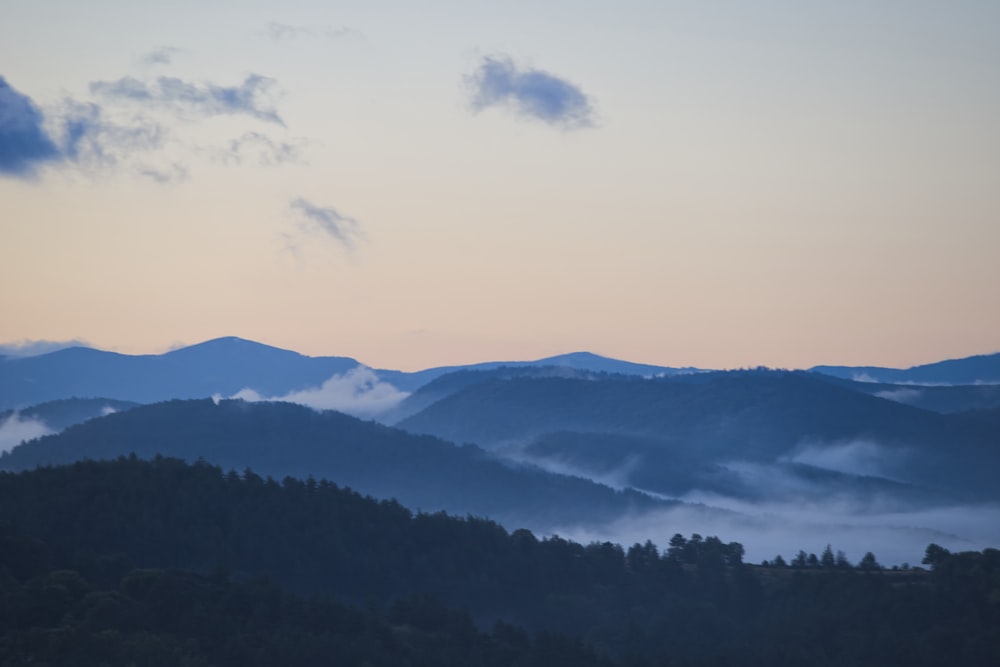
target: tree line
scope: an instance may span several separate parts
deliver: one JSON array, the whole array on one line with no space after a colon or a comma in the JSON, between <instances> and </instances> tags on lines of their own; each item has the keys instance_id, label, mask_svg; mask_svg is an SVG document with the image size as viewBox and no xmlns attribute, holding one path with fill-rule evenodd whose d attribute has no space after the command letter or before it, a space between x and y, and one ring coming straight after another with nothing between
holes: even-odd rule
<instances>
[{"instance_id":1,"label":"tree line","mask_svg":"<svg viewBox=\"0 0 1000 667\"><path fill-rule=\"evenodd\" d=\"M525 530L508 531L487 519L415 513L392 501L376 501L325 481L268 478L164 458L146 461L133 457L0 474L0 663L21 664L34 655L36 664L319 664L323 655L351 664L440 664L801 665L991 665L1000 664L1000 551L951 553L935 544L927 547L926 570L893 571L847 564L830 548L814 559L764 567L745 563L742 545L713 537L675 535L663 550L650 541L626 547L606 542L583 545L558 537L539 538ZM88 652L104 657L96 663L68 658Z\"/></svg>"}]
</instances>

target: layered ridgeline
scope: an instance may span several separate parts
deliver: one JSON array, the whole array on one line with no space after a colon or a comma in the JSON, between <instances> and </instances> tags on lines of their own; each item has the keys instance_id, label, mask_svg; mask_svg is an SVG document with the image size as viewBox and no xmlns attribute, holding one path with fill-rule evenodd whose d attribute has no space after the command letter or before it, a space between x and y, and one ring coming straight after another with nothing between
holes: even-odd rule
<instances>
[{"instance_id":1,"label":"layered ridgeline","mask_svg":"<svg viewBox=\"0 0 1000 667\"><path fill-rule=\"evenodd\" d=\"M415 507L489 516L504 523L588 539L626 541L660 533L667 523L734 534L758 558L805 540L818 549L833 533L854 551L868 543L894 563L915 560L926 542L935 541L957 550L1000 544L1000 511L993 473L1000 465L999 385L925 386L863 382L816 373L759 370L707 372L636 364L580 353L528 362L482 364L405 373L364 368L347 357L311 357L230 337L159 355L131 356L80 349L0 362L0 397L21 410L0 414L0 450L12 450L1 465L20 467L139 452L144 458L160 454L207 460L240 470L247 466L278 477L316 475ZM432 438L407 440L403 434L290 407L251 409L251 402L274 396L319 410L339 410L474 448L456 447ZM153 407L131 418L109 413L162 397L243 396L247 403ZM989 356L940 364L955 379L990 380ZM98 422L58 438L18 445L90 417ZM30 400L62 394L112 396L108 399L63 399L31 409Z\"/></svg>"},{"instance_id":2,"label":"layered ridgeline","mask_svg":"<svg viewBox=\"0 0 1000 667\"><path fill-rule=\"evenodd\" d=\"M593 525L626 515L676 505L632 491L616 491L588 480L550 473L532 467L507 465L476 446L458 447L431 436L418 436L332 411L315 411L296 404L205 399L167 402L139 407L76 425L61 433L27 442L0 456L0 469L19 470L86 459L110 459L133 453L148 459L160 454L194 461L202 459L229 469L253 468L259 475L326 478L381 498L394 498L411 508L488 516L512 525L523 525L542 530L561 525Z\"/></svg>"},{"instance_id":3,"label":"layered ridgeline","mask_svg":"<svg viewBox=\"0 0 1000 667\"><path fill-rule=\"evenodd\" d=\"M509 371L465 373L459 378L443 377L411 395L399 408L422 403L424 393L437 398L397 424L402 428L459 442L474 442L508 457L673 496L700 490L747 498L780 497L796 491L819 498L840 491L906 499L981 501L1000 499L993 472L1000 466L1000 431L976 413L942 414L873 395L846 382L811 373L758 370L644 379L616 376L566 377L524 375Z\"/></svg>"},{"instance_id":4,"label":"layered ridgeline","mask_svg":"<svg viewBox=\"0 0 1000 667\"><path fill-rule=\"evenodd\" d=\"M0 409L16 409L54 400L74 398L105 398L142 403L150 403L179 398L232 397L244 391L264 398L281 398L306 392L336 401L338 392L368 393L374 389L384 403L360 404L368 415L395 403L384 399L399 398L440 376L463 369L489 369L505 366L525 368L547 366L648 376L673 374L692 370L654 366L610 359L587 353L575 353L531 361L487 362L465 366L438 367L410 373L393 370L371 370L353 358L330 356L313 357L235 337L225 337L155 355L128 355L82 347L75 347L30 357L0 357ZM323 385L332 379L336 383L323 392ZM344 400L344 406L352 406L352 401Z\"/></svg>"},{"instance_id":5,"label":"layered ridgeline","mask_svg":"<svg viewBox=\"0 0 1000 667\"><path fill-rule=\"evenodd\" d=\"M1000 353L948 360L901 369L869 366L817 366L812 369L817 372L841 378L870 382L907 385L959 385L1000 384Z\"/></svg>"},{"instance_id":6,"label":"layered ridgeline","mask_svg":"<svg viewBox=\"0 0 1000 667\"><path fill-rule=\"evenodd\" d=\"M0 660L3 664L308 665L334 661L378 665L719 665L996 665L1000 659L1000 551L953 553L935 545L927 546L925 562L932 570L882 570L871 553L854 565L829 548L820 556L790 553L766 567L745 565L742 545L710 537L674 535L664 550L649 541L626 549L607 543L580 544L557 538L540 540L525 530L510 532L489 521L412 513L394 502L377 502L322 481L266 480L249 471L240 475L209 466L162 459L146 462L133 458L0 475Z\"/></svg>"}]
</instances>

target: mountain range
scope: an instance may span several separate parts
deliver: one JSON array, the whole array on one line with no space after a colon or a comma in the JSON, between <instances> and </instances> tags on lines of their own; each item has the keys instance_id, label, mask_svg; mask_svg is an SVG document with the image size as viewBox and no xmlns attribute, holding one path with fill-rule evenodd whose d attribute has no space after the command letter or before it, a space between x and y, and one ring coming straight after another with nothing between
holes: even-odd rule
<instances>
[{"instance_id":1,"label":"mountain range","mask_svg":"<svg viewBox=\"0 0 1000 667\"><path fill-rule=\"evenodd\" d=\"M365 365L350 357L326 356L312 357L236 337L224 337L155 355L128 355L82 347L73 347L30 357L0 357L0 410L23 408L50 401L72 398L103 398L144 403L181 398L229 397L248 389L260 396L271 398L322 386L325 381ZM604 357L586 352L578 352L530 361L497 361L461 366L443 366L412 372L384 369L372 369L377 379L404 393L412 392L440 377L461 371L483 371L501 368L552 367L600 373L647 377L668 377L699 373L702 369L641 364ZM812 371L835 377L888 384L981 385L1000 384L1000 353L935 363L904 370L873 367L816 366Z\"/></svg>"},{"instance_id":2,"label":"mountain range","mask_svg":"<svg viewBox=\"0 0 1000 667\"><path fill-rule=\"evenodd\" d=\"M917 546L933 540L965 548L1000 542L996 508L1000 495L993 472L1000 468L1000 385L989 383L997 355L950 361L903 371L822 367L800 371L757 369L728 371L650 366L579 353L525 362L495 362L406 373L368 368L347 357L310 357L237 338L223 338L159 355L130 356L77 347L34 357L0 359L0 443L0 469L14 470L136 453L146 459L162 454L280 478L325 478L380 498L394 498L414 509L492 517L511 529L523 526L588 539L626 541L674 531L668 525L714 525L763 537L748 549L773 549L792 532L861 541L876 533L905 561ZM911 378L934 378L935 385L919 385Z\"/></svg>"}]
</instances>

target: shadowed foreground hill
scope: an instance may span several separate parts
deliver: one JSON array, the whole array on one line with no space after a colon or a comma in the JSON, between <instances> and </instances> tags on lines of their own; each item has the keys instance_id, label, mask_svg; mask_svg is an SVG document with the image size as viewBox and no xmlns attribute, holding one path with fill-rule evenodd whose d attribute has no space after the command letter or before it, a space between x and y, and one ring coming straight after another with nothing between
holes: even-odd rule
<instances>
[{"instance_id":1,"label":"shadowed foreground hill","mask_svg":"<svg viewBox=\"0 0 1000 667\"><path fill-rule=\"evenodd\" d=\"M442 510L488 516L506 523L541 529L557 525L598 522L670 504L635 492L619 492L586 480L506 465L475 446L458 447L433 437L417 436L335 412L317 412L301 406L284 403L253 403L204 400L169 402L140 407L72 427L62 433L23 444L0 457L0 469L23 470L40 465L68 463L83 459L109 459L134 453L145 459L159 454L193 461L202 459L237 471L249 467L263 475L326 478L380 498L396 498L410 507L431 511Z\"/></svg>"},{"instance_id":2,"label":"shadowed foreground hill","mask_svg":"<svg viewBox=\"0 0 1000 667\"><path fill-rule=\"evenodd\" d=\"M488 521L413 514L394 502L375 502L325 482L267 481L249 472L242 477L205 464L191 466L175 460L123 459L0 475L0 656L5 664L24 664L43 656L52 664L302 665L368 659L372 664L455 665L552 665L601 663L592 651L564 639L530 635L493 619L569 634L625 665L769 665L994 666L1000 658L1000 551L952 554L931 544L926 553L934 572L884 572L868 557L862 571L825 557L812 566L755 568L742 563L742 546L712 538L674 536L666 553L649 543L625 549L608 543L584 546L556 538L539 540L525 530L511 533ZM341 601L302 600L252 576L259 572L294 590L332 595ZM495 628L491 636L478 635L470 619ZM368 612L341 606L368 599Z\"/></svg>"}]
</instances>

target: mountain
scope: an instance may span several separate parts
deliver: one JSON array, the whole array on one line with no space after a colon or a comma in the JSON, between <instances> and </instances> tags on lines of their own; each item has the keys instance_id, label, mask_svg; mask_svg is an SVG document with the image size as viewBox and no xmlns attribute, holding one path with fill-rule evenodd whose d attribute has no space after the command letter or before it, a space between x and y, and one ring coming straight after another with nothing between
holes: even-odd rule
<instances>
[{"instance_id":1,"label":"mountain","mask_svg":"<svg viewBox=\"0 0 1000 667\"><path fill-rule=\"evenodd\" d=\"M74 424L98 417L134 407L139 404L125 401L99 398L95 399L62 399L41 404L18 410L0 411L0 453L7 451L25 441L60 431Z\"/></svg>"},{"instance_id":2,"label":"mountain","mask_svg":"<svg viewBox=\"0 0 1000 667\"><path fill-rule=\"evenodd\" d=\"M74 398L56 400L32 406L16 411L16 416L22 419L28 419L38 421L50 431L59 431L78 423L94 418L133 408L140 404L133 402L102 398L81 399ZM15 416L15 410L0 411L0 422Z\"/></svg>"},{"instance_id":3,"label":"mountain","mask_svg":"<svg viewBox=\"0 0 1000 667\"><path fill-rule=\"evenodd\" d=\"M398 423L399 427L415 433L432 434L452 441L475 443L512 458L570 472L593 475L596 466L621 470L620 485L682 492L699 486L698 476L721 470L746 474L746 465L771 467L780 464L800 464L856 476L884 478L887 488L900 481L959 496L1000 498L991 472L1000 462L995 434L958 416L943 415L862 393L807 372L737 371L647 380L609 376L591 378L523 377L499 378L485 374L478 383L464 377L462 387ZM604 449L604 463L592 458L584 469L565 464ZM812 470L785 467L785 471L816 477ZM658 476L660 483L650 486L649 479Z\"/></svg>"},{"instance_id":4,"label":"mountain","mask_svg":"<svg viewBox=\"0 0 1000 667\"><path fill-rule=\"evenodd\" d=\"M127 355L76 346L32 357L0 357L0 410L15 409L58 399L103 397L140 403L150 403L179 398L230 397L247 388L264 398L279 398L298 391L319 388L325 382L359 367L361 363L349 357L313 357L235 337L224 337L157 355ZM643 375L671 375L685 370L625 362L582 352L534 361L516 362L488 362L470 365L432 368L412 373L385 369L374 370L376 380L388 384L400 392L411 392L439 377L458 370L487 370L505 366L518 367L558 366L573 369Z\"/></svg>"},{"instance_id":5,"label":"mountain","mask_svg":"<svg viewBox=\"0 0 1000 667\"><path fill-rule=\"evenodd\" d=\"M587 480L548 473L535 468L505 464L475 446L458 447L433 437L417 436L335 412L317 412L295 404L202 399L169 402L142 406L70 427L66 431L23 444L0 456L0 470L26 470L41 465L61 464L86 459L109 459L133 453L148 459L160 454L193 461L201 459L238 471L249 467L259 474L275 477L324 478L380 498L394 498L410 507L430 511L442 510L488 517L510 524L546 530L558 525L589 524L672 505L635 492L618 492Z\"/></svg>"},{"instance_id":6,"label":"mountain","mask_svg":"<svg viewBox=\"0 0 1000 667\"><path fill-rule=\"evenodd\" d=\"M951 385L1000 384L1000 353L985 355L979 355L916 366L906 369L900 369L866 366L813 366L812 371L846 379L869 381L890 384Z\"/></svg>"},{"instance_id":7,"label":"mountain","mask_svg":"<svg viewBox=\"0 0 1000 667\"><path fill-rule=\"evenodd\" d=\"M853 380L823 374L819 375L834 383L854 391L940 413L952 413L1000 407L1000 384L940 385L890 384Z\"/></svg>"},{"instance_id":8,"label":"mountain","mask_svg":"<svg viewBox=\"0 0 1000 667\"><path fill-rule=\"evenodd\" d=\"M126 355L79 347L65 349L33 357L0 359L0 409L18 408L58 399L99 397L143 403L149 403L176 398L201 398L219 394L228 397L250 386L264 396L275 396L306 387L318 386L333 375L340 374L359 366L355 360L342 357L311 357L230 336L157 355Z\"/></svg>"},{"instance_id":9,"label":"mountain","mask_svg":"<svg viewBox=\"0 0 1000 667\"><path fill-rule=\"evenodd\" d=\"M562 366L502 365L486 369L480 368L469 368L457 370L441 375L422 386L402 400L396 407L380 415L379 419L385 423L394 424L425 409L440 400L461 390L489 379L503 380L518 377L555 377L589 379L597 376L594 372Z\"/></svg>"}]
</instances>

